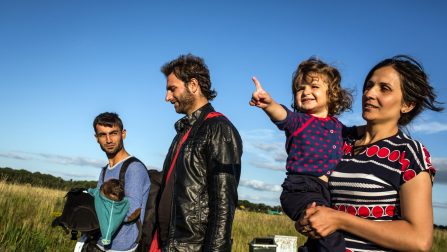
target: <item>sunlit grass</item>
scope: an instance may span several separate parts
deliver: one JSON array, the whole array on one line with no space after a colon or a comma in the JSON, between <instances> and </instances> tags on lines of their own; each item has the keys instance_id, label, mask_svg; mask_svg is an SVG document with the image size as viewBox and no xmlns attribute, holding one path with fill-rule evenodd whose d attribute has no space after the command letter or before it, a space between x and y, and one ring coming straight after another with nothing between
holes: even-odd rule
<instances>
[{"instance_id":1,"label":"sunlit grass","mask_svg":"<svg viewBox=\"0 0 447 252\"><path fill-rule=\"evenodd\" d=\"M19 251L57 251L64 252L73 251L75 242L70 240L71 235L66 235L60 227L52 228L51 223L54 218L54 213L62 211L65 193L61 191L24 185L8 184L0 180L0 252ZM249 242L258 237L266 237L276 235L297 236L298 245L304 244L305 239L302 235L297 234L293 226L293 222L287 217L283 215L270 215L262 213L256 213L244 211L236 211L232 234L233 240L233 251L242 252L249 250ZM443 230L435 230L434 235L433 247L432 251L435 252L447 251L447 231Z\"/></svg>"}]
</instances>

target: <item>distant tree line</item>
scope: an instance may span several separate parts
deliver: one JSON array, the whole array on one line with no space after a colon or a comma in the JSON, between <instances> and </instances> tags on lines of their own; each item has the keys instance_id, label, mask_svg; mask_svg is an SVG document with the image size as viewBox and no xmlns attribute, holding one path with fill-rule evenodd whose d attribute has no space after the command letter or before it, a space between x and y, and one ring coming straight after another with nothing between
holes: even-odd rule
<instances>
[{"instance_id":1,"label":"distant tree line","mask_svg":"<svg viewBox=\"0 0 447 252\"><path fill-rule=\"evenodd\" d=\"M238 203L238 207L240 210L244 210L249 211L256 212L271 213L272 211L277 213L281 213L283 211L282 210L281 206L273 206L266 205L262 203L256 204L257 203L252 203L246 200L239 200Z\"/></svg>"},{"instance_id":2,"label":"distant tree line","mask_svg":"<svg viewBox=\"0 0 447 252\"><path fill-rule=\"evenodd\" d=\"M35 172L33 173L23 169L19 170L13 169L8 167L4 168L0 167L0 179L9 183L25 184L29 184L33 186L37 186L42 187L67 191L71 188L77 187L88 188L93 188L97 186L97 181L85 181L71 180L67 181L62 179L63 178L53 176L48 174L43 174L39 172Z\"/></svg>"},{"instance_id":3,"label":"distant tree line","mask_svg":"<svg viewBox=\"0 0 447 252\"><path fill-rule=\"evenodd\" d=\"M97 181L91 181L65 180L60 177L56 177L52 175L47 174L43 174L39 172L31 172L23 169L19 170L6 167L4 168L0 167L0 179L9 183L24 184L29 184L33 186L37 186L42 187L67 191L71 188L77 187L86 188L93 188L97 186ZM281 212L281 206L269 206L262 203L258 204L250 202L246 200L238 200L238 208L242 210L256 212L260 212L267 213L273 211L277 212Z\"/></svg>"}]
</instances>

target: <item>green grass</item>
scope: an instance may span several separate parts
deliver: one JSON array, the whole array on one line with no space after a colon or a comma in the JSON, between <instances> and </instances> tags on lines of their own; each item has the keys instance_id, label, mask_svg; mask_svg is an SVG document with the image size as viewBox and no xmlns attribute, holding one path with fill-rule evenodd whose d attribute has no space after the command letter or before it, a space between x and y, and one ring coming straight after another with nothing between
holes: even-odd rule
<instances>
[{"instance_id":1,"label":"green grass","mask_svg":"<svg viewBox=\"0 0 447 252\"><path fill-rule=\"evenodd\" d=\"M65 234L60 227L52 228L51 223L54 218L53 212L61 212L63 205L65 192L61 191L24 185L9 184L0 180L0 251L4 252L15 251L36 251L40 252L51 251L56 251L65 252L72 251L75 245L75 241L70 240L70 235ZM249 250L249 242L258 237L264 237L276 235L297 236L298 246L305 242L305 237L297 234L293 226L293 222L283 215L272 215L242 211L237 211L233 227L233 251L240 252ZM437 252L446 251L447 245L447 231L443 230L435 230L432 251Z\"/></svg>"}]
</instances>

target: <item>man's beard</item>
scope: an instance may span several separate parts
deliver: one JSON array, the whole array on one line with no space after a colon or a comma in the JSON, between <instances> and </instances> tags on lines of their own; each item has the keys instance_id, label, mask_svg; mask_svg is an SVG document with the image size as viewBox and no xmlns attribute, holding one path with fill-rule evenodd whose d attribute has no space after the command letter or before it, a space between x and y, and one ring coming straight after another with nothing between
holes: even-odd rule
<instances>
[{"instance_id":1,"label":"man's beard","mask_svg":"<svg viewBox=\"0 0 447 252\"><path fill-rule=\"evenodd\" d=\"M107 149L101 145L101 148L106 154L109 158L112 158L119 152L123 149L123 141L121 140L117 146L113 149L111 150Z\"/></svg>"},{"instance_id":2,"label":"man's beard","mask_svg":"<svg viewBox=\"0 0 447 252\"><path fill-rule=\"evenodd\" d=\"M177 99L176 100L178 104L178 107L175 109L177 113L183 114L187 114L188 110L191 108L194 103L194 97L192 93L187 89L186 89L185 93L184 93Z\"/></svg>"}]
</instances>

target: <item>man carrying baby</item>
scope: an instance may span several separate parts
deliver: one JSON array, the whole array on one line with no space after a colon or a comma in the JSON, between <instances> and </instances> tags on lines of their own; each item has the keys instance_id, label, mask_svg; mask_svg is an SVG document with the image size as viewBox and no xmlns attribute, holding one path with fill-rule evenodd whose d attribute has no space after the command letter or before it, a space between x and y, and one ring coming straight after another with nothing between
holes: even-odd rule
<instances>
[{"instance_id":1,"label":"man carrying baby","mask_svg":"<svg viewBox=\"0 0 447 252\"><path fill-rule=\"evenodd\" d=\"M97 247L103 251L122 251L131 252L136 250L138 245L139 231L136 221L126 221L133 219L132 215L141 210L139 218L141 223L143 222L144 212L148 196L150 184L148 173L143 163L136 161L130 163L125 173L124 196L128 199L129 207L127 213L123 221L112 237L109 245L104 245L101 237L97 242ZM125 149L123 142L126 136L126 131L123 127L123 123L116 113L105 112L97 116L93 123L96 139L100 146L107 156L109 162L100 174L97 188L101 188L104 182L113 179L119 179L120 171L121 167L126 160L132 157Z\"/></svg>"}]
</instances>

